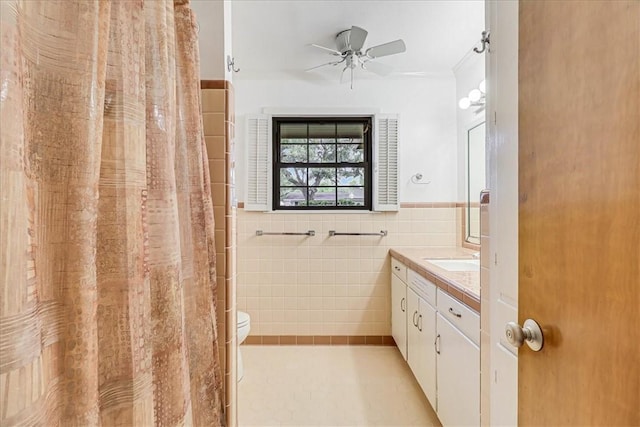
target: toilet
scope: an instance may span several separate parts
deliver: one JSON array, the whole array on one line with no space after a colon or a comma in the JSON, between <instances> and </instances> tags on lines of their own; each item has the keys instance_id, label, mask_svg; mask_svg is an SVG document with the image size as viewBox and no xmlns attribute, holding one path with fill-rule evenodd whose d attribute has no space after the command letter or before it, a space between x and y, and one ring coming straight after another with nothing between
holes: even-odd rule
<instances>
[{"instance_id":1,"label":"toilet","mask_svg":"<svg viewBox=\"0 0 640 427\"><path fill-rule=\"evenodd\" d=\"M249 333L250 329L250 317L248 313L241 311L237 311L237 340L238 344L237 355L237 371L238 383L243 377L244 373L243 362L240 348L240 344L246 339Z\"/></svg>"}]
</instances>

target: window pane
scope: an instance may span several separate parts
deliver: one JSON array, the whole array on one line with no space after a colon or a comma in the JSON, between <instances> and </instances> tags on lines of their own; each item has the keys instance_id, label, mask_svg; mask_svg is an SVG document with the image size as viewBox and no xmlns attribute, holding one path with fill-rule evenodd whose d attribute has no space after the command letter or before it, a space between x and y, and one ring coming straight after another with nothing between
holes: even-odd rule
<instances>
[{"instance_id":1,"label":"window pane","mask_svg":"<svg viewBox=\"0 0 640 427\"><path fill-rule=\"evenodd\" d=\"M336 186L336 168L309 168L309 179L308 181L310 186L324 186L329 185Z\"/></svg>"},{"instance_id":2,"label":"window pane","mask_svg":"<svg viewBox=\"0 0 640 427\"><path fill-rule=\"evenodd\" d=\"M307 123L282 123L280 126L280 136L282 143L306 143L307 135Z\"/></svg>"},{"instance_id":3,"label":"window pane","mask_svg":"<svg viewBox=\"0 0 640 427\"><path fill-rule=\"evenodd\" d=\"M307 163L307 144L304 145L293 145L281 146L281 154L280 161L283 163L293 163L300 162Z\"/></svg>"},{"instance_id":4,"label":"window pane","mask_svg":"<svg viewBox=\"0 0 640 427\"><path fill-rule=\"evenodd\" d=\"M301 188L291 187L286 188L280 188L280 206L307 206L307 199L306 195L307 189L303 187Z\"/></svg>"},{"instance_id":5,"label":"window pane","mask_svg":"<svg viewBox=\"0 0 640 427\"><path fill-rule=\"evenodd\" d=\"M309 146L309 162L316 163L336 163L336 148L334 144L313 144Z\"/></svg>"},{"instance_id":6,"label":"window pane","mask_svg":"<svg viewBox=\"0 0 640 427\"><path fill-rule=\"evenodd\" d=\"M280 186L307 186L307 168L280 168Z\"/></svg>"},{"instance_id":7,"label":"window pane","mask_svg":"<svg viewBox=\"0 0 640 427\"><path fill-rule=\"evenodd\" d=\"M342 188L338 187L338 206L364 206L364 187L352 187Z\"/></svg>"},{"instance_id":8,"label":"window pane","mask_svg":"<svg viewBox=\"0 0 640 427\"><path fill-rule=\"evenodd\" d=\"M362 142L364 135L364 124L360 123L337 123L337 138L341 139L343 140L338 142L349 142L358 143Z\"/></svg>"},{"instance_id":9,"label":"window pane","mask_svg":"<svg viewBox=\"0 0 640 427\"><path fill-rule=\"evenodd\" d=\"M308 191L309 199L308 206L336 206L336 187L309 187Z\"/></svg>"},{"instance_id":10,"label":"window pane","mask_svg":"<svg viewBox=\"0 0 640 427\"><path fill-rule=\"evenodd\" d=\"M322 123L309 123L309 139L328 139L333 140L336 136L336 127L335 123L330 123L326 124Z\"/></svg>"},{"instance_id":11,"label":"window pane","mask_svg":"<svg viewBox=\"0 0 640 427\"><path fill-rule=\"evenodd\" d=\"M354 144L344 145L340 144L338 147L338 162L342 162L355 163L364 162L364 145L358 145Z\"/></svg>"},{"instance_id":12,"label":"window pane","mask_svg":"<svg viewBox=\"0 0 640 427\"><path fill-rule=\"evenodd\" d=\"M292 138L288 139L282 138L281 141L282 144L305 144L307 143L307 139L305 138L295 139L297 138Z\"/></svg>"},{"instance_id":13,"label":"window pane","mask_svg":"<svg viewBox=\"0 0 640 427\"><path fill-rule=\"evenodd\" d=\"M354 186L359 186L364 185L364 168L337 168L338 176L338 185L341 186L351 185Z\"/></svg>"}]
</instances>

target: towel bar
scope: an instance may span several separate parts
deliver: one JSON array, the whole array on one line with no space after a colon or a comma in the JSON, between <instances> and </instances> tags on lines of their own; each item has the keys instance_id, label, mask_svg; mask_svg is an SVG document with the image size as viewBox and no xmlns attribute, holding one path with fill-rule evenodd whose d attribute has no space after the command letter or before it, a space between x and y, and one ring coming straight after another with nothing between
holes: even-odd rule
<instances>
[{"instance_id":1,"label":"towel bar","mask_svg":"<svg viewBox=\"0 0 640 427\"><path fill-rule=\"evenodd\" d=\"M310 236L315 236L315 231L313 230L309 230L306 232L265 232L261 230L256 230L256 236L271 235L277 235L298 236L303 236L301 235Z\"/></svg>"},{"instance_id":2,"label":"towel bar","mask_svg":"<svg viewBox=\"0 0 640 427\"><path fill-rule=\"evenodd\" d=\"M387 230L383 230L378 233L349 233L337 232L334 230L330 230L329 232L329 236L378 236L382 237L387 236L388 233Z\"/></svg>"}]
</instances>

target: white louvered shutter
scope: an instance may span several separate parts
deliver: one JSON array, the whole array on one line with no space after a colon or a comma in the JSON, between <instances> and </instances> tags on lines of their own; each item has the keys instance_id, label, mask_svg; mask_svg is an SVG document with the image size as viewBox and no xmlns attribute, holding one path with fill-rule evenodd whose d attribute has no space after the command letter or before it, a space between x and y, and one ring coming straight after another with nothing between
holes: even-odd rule
<instances>
[{"instance_id":1,"label":"white louvered shutter","mask_svg":"<svg viewBox=\"0 0 640 427\"><path fill-rule=\"evenodd\" d=\"M246 135L245 139L246 147L246 167L247 174L244 210L249 211L267 211L271 210L272 166L272 133L271 116L267 115L252 115L247 117L246 124Z\"/></svg>"},{"instance_id":2,"label":"white louvered shutter","mask_svg":"<svg viewBox=\"0 0 640 427\"><path fill-rule=\"evenodd\" d=\"M376 115L376 135L374 147L374 173L373 206L373 211L398 211L400 206L399 197L399 138L398 115Z\"/></svg>"}]
</instances>

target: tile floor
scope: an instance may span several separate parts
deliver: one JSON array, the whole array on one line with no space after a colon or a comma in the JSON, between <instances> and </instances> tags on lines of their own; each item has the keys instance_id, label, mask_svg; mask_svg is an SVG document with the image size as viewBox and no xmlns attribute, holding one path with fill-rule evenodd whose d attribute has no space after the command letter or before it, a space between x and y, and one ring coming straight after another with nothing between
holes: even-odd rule
<instances>
[{"instance_id":1,"label":"tile floor","mask_svg":"<svg viewBox=\"0 0 640 427\"><path fill-rule=\"evenodd\" d=\"M356 346L260 346L242 345L245 371L244 379L239 383L238 396L239 425L243 427L300 426L440 426L438 419L408 367L395 347Z\"/></svg>"}]
</instances>

